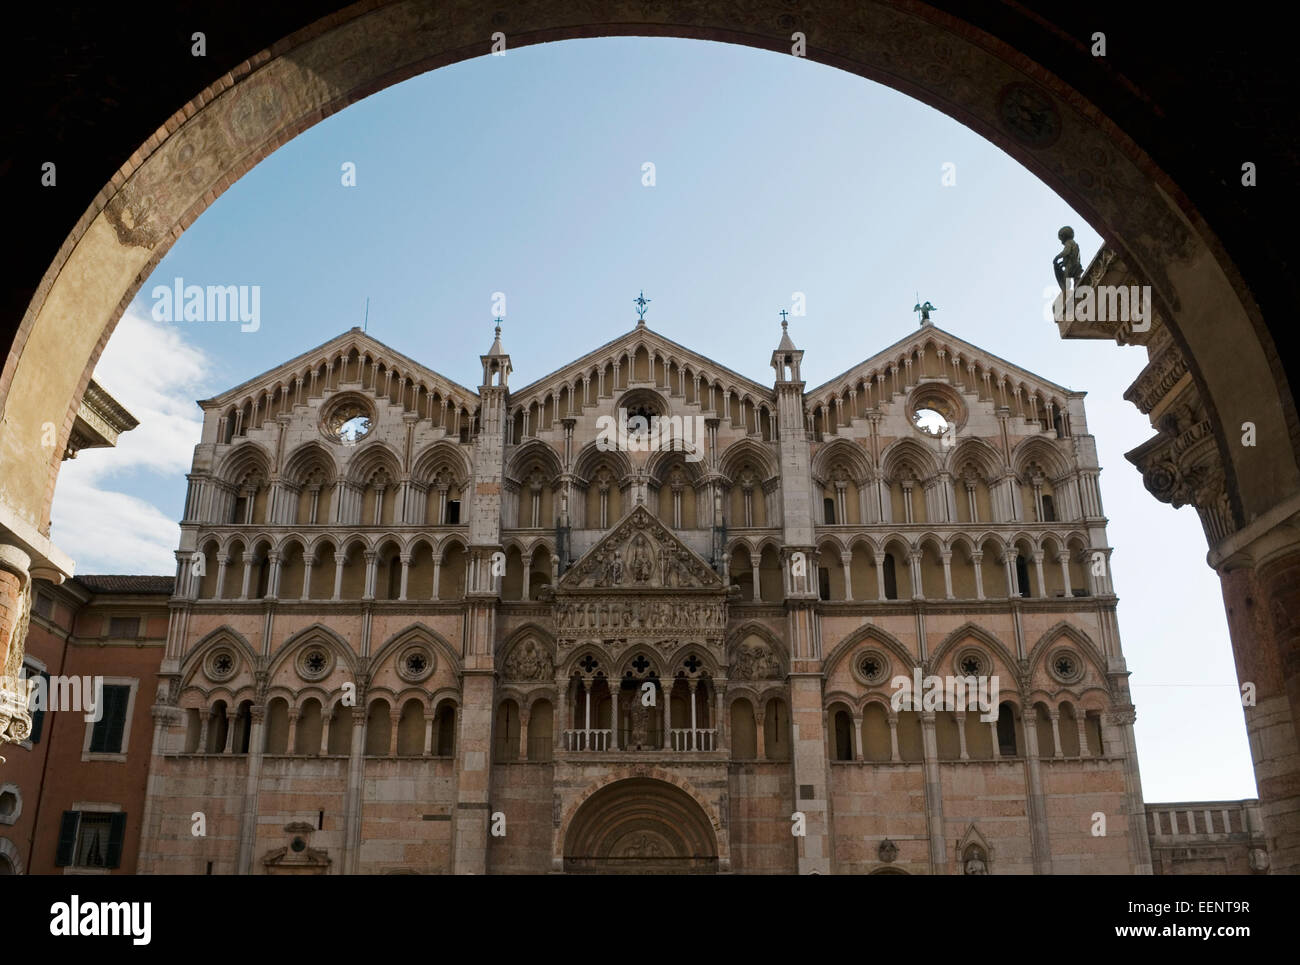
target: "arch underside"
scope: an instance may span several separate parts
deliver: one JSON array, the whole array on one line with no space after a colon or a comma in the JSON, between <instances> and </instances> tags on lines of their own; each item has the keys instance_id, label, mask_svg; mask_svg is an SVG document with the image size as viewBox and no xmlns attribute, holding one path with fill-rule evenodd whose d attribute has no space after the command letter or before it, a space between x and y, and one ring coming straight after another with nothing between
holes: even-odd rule
<instances>
[{"instance_id":1,"label":"arch underside","mask_svg":"<svg viewBox=\"0 0 1300 965\"><path fill-rule=\"evenodd\" d=\"M617 782L595 793L576 813L564 840L564 870L569 873L602 874L714 874L718 869L717 840L706 814L689 794L666 782L645 778L634 778Z\"/></svg>"},{"instance_id":2,"label":"arch underside","mask_svg":"<svg viewBox=\"0 0 1300 965\"><path fill-rule=\"evenodd\" d=\"M1193 211L1179 209L1180 192L1107 117L1053 75L1014 50L980 37L959 20L923 5L836 2L796 14L781 0L745 0L720 15L686 4L646 7L639 22L556 6L520 5L506 15L511 48L575 37L635 34L710 39L788 52L792 28L809 36L808 57L884 83L943 111L999 146L1044 181L1089 221L1152 285L1157 304L1189 364L1222 455L1235 522L1269 512L1278 492L1293 491L1300 479L1287 423L1295 414L1271 341L1218 259L1217 243ZM82 392L104 343L130 299L179 234L233 181L292 136L361 97L429 69L484 54L494 21L488 8L456 17L417 0L381 0L348 8L241 65L192 101L125 165L76 226L31 302L0 383L9 431L0 441L13 513L44 532L59 463L31 459L28 443L47 422L63 427L56 453L62 452ZM1250 420L1257 426L1257 447L1229 447L1224 430ZM1268 472L1246 465L1255 452L1278 454ZM1233 366L1203 365L1201 361L1232 357Z\"/></svg>"}]
</instances>

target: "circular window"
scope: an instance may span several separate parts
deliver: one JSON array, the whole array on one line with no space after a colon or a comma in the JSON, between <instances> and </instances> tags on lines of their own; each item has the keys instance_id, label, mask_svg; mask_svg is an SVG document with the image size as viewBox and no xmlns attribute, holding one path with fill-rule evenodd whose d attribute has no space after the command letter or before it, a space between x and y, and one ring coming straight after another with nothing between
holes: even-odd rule
<instances>
[{"instance_id":1,"label":"circular window","mask_svg":"<svg viewBox=\"0 0 1300 965\"><path fill-rule=\"evenodd\" d=\"M296 853L302 853L306 848L306 842L304 838L300 836L295 836L292 840L290 847Z\"/></svg>"},{"instance_id":2,"label":"circular window","mask_svg":"<svg viewBox=\"0 0 1300 965\"><path fill-rule=\"evenodd\" d=\"M322 418L322 430L331 440L346 446L353 446L370 433L373 426L373 413L367 402L359 397L349 396L335 401L327 407Z\"/></svg>"},{"instance_id":3,"label":"circular window","mask_svg":"<svg viewBox=\"0 0 1300 965\"><path fill-rule=\"evenodd\" d=\"M399 654L396 665L398 675L407 682L418 682L430 677L435 667L435 661L432 653L423 644L416 644L408 647Z\"/></svg>"},{"instance_id":4,"label":"circular window","mask_svg":"<svg viewBox=\"0 0 1300 965\"><path fill-rule=\"evenodd\" d=\"M933 438L945 437L959 430L965 418L965 408L957 394L940 384L922 385L913 395L909 403L908 410L912 423L917 430Z\"/></svg>"},{"instance_id":5,"label":"circular window","mask_svg":"<svg viewBox=\"0 0 1300 965\"><path fill-rule=\"evenodd\" d=\"M853 665L854 674L861 682L867 685L878 685L886 679L889 673L890 663L883 653L877 650L867 650L858 655Z\"/></svg>"},{"instance_id":6,"label":"circular window","mask_svg":"<svg viewBox=\"0 0 1300 965\"><path fill-rule=\"evenodd\" d=\"M936 409L926 407L917 409L913 415L913 423L923 431L933 436L941 436L948 430L950 423L944 415Z\"/></svg>"},{"instance_id":7,"label":"circular window","mask_svg":"<svg viewBox=\"0 0 1300 965\"><path fill-rule=\"evenodd\" d=\"M238 667L238 661L233 649L224 646L213 649L208 655L205 661L205 672L209 679L217 682L226 681L233 676Z\"/></svg>"},{"instance_id":8,"label":"circular window","mask_svg":"<svg viewBox=\"0 0 1300 965\"><path fill-rule=\"evenodd\" d=\"M988 660L979 650L966 650L958 654L954 662L954 666L956 673L962 676L969 676L980 677L988 675Z\"/></svg>"},{"instance_id":9,"label":"circular window","mask_svg":"<svg viewBox=\"0 0 1300 965\"><path fill-rule=\"evenodd\" d=\"M1053 676L1058 680L1064 683L1073 683L1079 680L1083 675L1083 664L1071 650L1057 650L1049 659L1049 669Z\"/></svg>"},{"instance_id":10,"label":"circular window","mask_svg":"<svg viewBox=\"0 0 1300 965\"><path fill-rule=\"evenodd\" d=\"M297 660L297 672L304 680L315 681L322 679L330 672L333 666L333 657L331 652L323 646L318 644L312 644L302 649L299 653Z\"/></svg>"}]
</instances>

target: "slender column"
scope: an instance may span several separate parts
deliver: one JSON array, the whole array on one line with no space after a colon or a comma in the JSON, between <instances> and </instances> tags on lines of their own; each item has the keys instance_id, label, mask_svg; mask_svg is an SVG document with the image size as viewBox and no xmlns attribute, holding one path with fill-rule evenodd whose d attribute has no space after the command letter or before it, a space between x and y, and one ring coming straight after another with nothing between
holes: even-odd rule
<instances>
[{"instance_id":1,"label":"slender column","mask_svg":"<svg viewBox=\"0 0 1300 965\"><path fill-rule=\"evenodd\" d=\"M933 711L922 711L921 716L923 753L925 780L924 786L931 868L931 873L943 873L947 867L942 801L942 789L938 763L937 743L935 728L935 715Z\"/></svg>"},{"instance_id":2,"label":"slender column","mask_svg":"<svg viewBox=\"0 0 1300 965\"><path fill-rule=\"evenodd\" d=\"M997 760L1001 758L997 725L996 720L988 722L987 726L989 726L991 734L993 759Z\"/></svg>"},{"instance_id":3,"label":"slender column","mask_svg":"<svg viewBox=\"0 0 1300 965\"><path fill-rule=\"evenodd\" d=\"M874 559L877 578L878 600L882 600L886 599L885 583L884 581L883 570L884 556L876 556Z\"/></svg>"},{"instance_id":4,"label":"slender column","mask_svg":"<svg viewBox=\"0 0 1300 965\"><path fill-rule=\"evenodd\" d=\"M364 707L359 706L349 709L353 716L344 820L344 873L355 874L359 866L362 814L362 792L364 784L364 750L366 745L368 714Z\"/></svg>"},{"instance_id":5,"label":"slender column","mask_svg":"<svg viewBox=\"0 0 1300 965\"><path fill-rule=\"evenodd\" d=\"M286 754L293 755L296 751L296 729L300 714L299 708L290 708L288 712L288 735L286 749Z\"/></svg>"},{"instance_id":6,"label":"slender column","mask_svg":"<svg viewBox=\"0 0 1300 965\"><path fill-rule=\"evenodd\" d=\"M425 736L423 756L427 758L431 756L433 751L434 727L437 716L433 713L426 711L424 716L425 722Z\"/></svg>"},{"instance_id":7,"label":"slender column","mask_svg":"<svg viewBox=\"0 0 1300 965\"><path fill-rule=\"evenodd\" d=\"M1048 716L1051 724L1053 736L1054 750L1052 755L1056 758L1061 758L1063 755L1060 738L1059 723L1059 712L1055 711L1051 711Z\"/></svg>"},{"instance_id":8,"label":"slender column","mask_svg":"<svg viewBox=\"0 0 1300 965\"><path fill-rule=\"evenodd\" d=\"M1028 771L1030 793L1026 801L1031 833L1031 851L1036 874L1051 874L1051 859L1047 836L1047 826L1044 805L1037 737L1037 709L1031 705L1023 710L1023 729L1026 747L1026 767Z\"/></svg>"},{"instance_id":9,"label":"slender column","mask_svg":"<svg viewBox=\"0 0 1300 965\"><path fill-rule=\"evenodd\" d=\"M663 724L663 745L664 749L671 749L672 745L671 738L671 689L672 685L670 680L666 685L661 685L663 704L662 712Z\"/></svg>"},{"instance_id":10,"label":"slender column","mask_svg":"<svg viewBox=\"0 0 1300 965\"><path fill-rule=\"evenodd\" d=\"M756 759L763 760L767 758L765 743L765 723L766 717L765 708L760 708L756 710L755 718L756 720Z\"/></svg>"},{"instance_id":11,"label":"slender column","mask_svg":"<svg viewBox=\"0 0 1300 965\"><path fill-rule=\"evenodd\" d=\"M252 565L255 561L256 557L251 553L244 553L242 557L243 567L242 587L239 599L244 600L249 598L250 583L252 571Z\"/></svg>"},{"instance_id":12,"label":"slender column","mask_svg":"<svg viewBox=\"0 0 1300 965\"><path fill-rule=\"evenodd\" d=\"M1043 598L1047 597L1047 592L1044 578L1043 565L1043 553L1041 551L1033 553L1033 559L1036 570L1037 581L1038 585L1038 597Z\"/></svg>"},{"instance_id":13,"label":"slender column","mask_svg":"<svg viewBox=\"0 0 1300 965\"><path fill-rule=\"evenodd\" d=\"M346 555L337 551L334 555L335 565L335 574L332 600L337 600L341 599L341 589L344 565L346 561Z\"/></svg>"},{"instance_id":14,"label":"slender column","mask_svg":"<svg viewBox=\"0 0 1300 965\"><path fill-rule=\"evenodd\" d=\"M864 760L864 756L861 735L863 723L863 719L862 715L854 715L852 719L853 721L853 758L856 762Z\"/></svg>"},{"instance_id":15,"label":"slender column","mask_svg":"<svg viewBox=\"0 0 1300 965\"><path fill-rule=\"evenodd\" d=\"M1081 757L1087 757L1091 756L1090 750L1088 746L1086 727L1086 713L1081 713L1076 710L1076 722L1078 733L1078 739Z\"/></svg>"},{"instance_id":16,"label":"slender column","mask_svg":"<svg viewBox=\"0 0 1300 965\"><path fill-rule=\"evenodd\" d=\"M690 728L688 740L688 750L700 750L696 745L697 737L697 719L696 700L698 681L692 679L689 683L690 701Z\"/></svg>"},{"instance_id":17,"label":"slender column","mask_svg":"<svg viewBox=\"0 0 1300 965\"><path fill-rule=\"evenodd\" d=\"M400 717L399 713L390 713L390 738L388 756L391 758L397 757Z\"/></svg>"},{"instance_id":18,"label":"slender column","mask_svg":"<svg viewBox=\"0 0 1300 965\"><path fill-rule=\"evenodd\" d=\"M366 570L363 599L374 599L375 595L375 587L377 571L377 567L376 563L378 554L374 551L367 551L363 554L365 562Z\"/></svg>"},{"instance_id":19,"label":"slender column","mask_svg":"<svg viewBox=\"0 0 1300 965\"><path fill-rule=\"evenodd\" d=\"M887 719L890 733L891 755L891 761L898 762L900 757L897 726L898 724L898 718L895 714L890 714Z\"/></svg>"},{"instance_id":20,"label":"slender column","mask_svg":"<svg viewBox=\"0 0 1300 965\"><path fill-rule=\"evenodd\" d=\"M611 706L610 718L611 730L611 750L618 750L618 735L619 729L618 706L618 694L620 689L617 685L618 681L611 681L609 686Z\"/></svg>"},{"instance_id":21,"label":"slender column","mask_svg":"<svg viewBox=\"0 0 1300 965\"><path fill-rule=\"evenodd\" d=\"M951 560L952 556L951 552L944 552L941 557L944 571L945 591L945 595L947 599L954 599L952 583Z\"/></svg>"},{"instance_id":22,"label":"slender column","mask_svg":"<svg viewBox=\"0 0 1300 965\"><path fill-rule=\"evenodd\" d=\"M852 559L851 554L845 553L840 556L843 571L844 593L845 601L853 601L851 574L851 567Z\"/></svg>"},{"instance_id":23,"label":"slender column","mask_svg":"<svg viewBox=\"0 0 1300 965\"><path fill-rule=\"evenodd\" d=\"M724 727L724 698L722 681L715 681L715 715L714 726L717 743L715 749L721 749L725 746L729 746L729 735Z\"/></svg>"},{"instance_id":24,"label":"slender column","mask_svg":"<svg viewBox=\"0 0 1300 965\"><path fill-rule=\"evenodd\" d=\"M985 599L982 572L982 566L983 552L977 551L972 554L972 563L974 567L974 572L976 588L976 596L979 601Z\"/></svg>"},{"instance_id":25,"label":"slender column","mask_svg":"<svg viewBox=\"0 0 1300 965\"><path fill-rule=\"evenodd\" d=\"M955 715L959 737L959 745L960 749L959 756L960 760L970 760L967 745L965 721L966 723L966 712L956 712Z\"/></svg>"},{"instance_id":26,"label":"slender column","mask_svg":"<svg viewBox=\"0 0 1300 965\"><path fill-rule=\"evenodd\" d=\"M310 596L311 577L314 561L314 556L304 556L304 569L302 585L300 595L300 600L308 600Z\"/></svg>"},{"instance_id":27,"label":"slender column","mask_svg":"<svg viewBox=\"0 0 1300 965\"><path fill-rule=\"evenodd\" d=\"M273 551L267 554L270 566L266 598L279 598L281 567L281 559L278 552Z\"/></svg>"},{"instance_id":28,"label":"slender column","mask_svg":"<svg viewBox=\"0 0 1300 965\"><path fill-rule=\"evenodd\" d=\"M218 569L214 594L214 598L219 600L224 598L224 585L227 567L230 561L230 557L226 555L218 556Z\"/></svg>"},{"instance_id":29,"label":"slender column","mask_svg":"<svg viewBox=\"0 0 1300 965\"><path fill-rule=\"evenodd\" d=\"M751 555L752 570L753 590L752 599L756 602L761 600L760 565L760 559Z\"/></svg>"},{"instance_id":30,"label":"slender column","mask_svg":"<svg viewBox=\"0 0 1300 965\"><path fill-rule=\"evenodd\" d=\"M408 554L404 554L400 556L401 570L399 600L405 601L407 597L409 570L412 557Z\"/></svg>"}]
</instances>

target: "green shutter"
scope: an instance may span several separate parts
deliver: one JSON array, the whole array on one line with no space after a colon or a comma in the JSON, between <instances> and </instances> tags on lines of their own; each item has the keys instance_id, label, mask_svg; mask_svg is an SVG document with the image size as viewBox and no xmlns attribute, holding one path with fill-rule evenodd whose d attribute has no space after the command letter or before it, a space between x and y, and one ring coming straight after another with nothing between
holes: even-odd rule
<instances>
[{"instance_id":1,"label":"green shutter","mask_svg":"<svg viewBox=\"0 0 1300 965\"><path fill-rule=\"evenodd\" d=\"M71 865L73 862L80 812L76 811L65 811L62 816L55 862L56 866L62 867Z\"/></svg>"},{"instance_id":2,"label":"green shutter","mask_svg":"<svg viewBox=\"0 0 1300 965\"><path fill-rule=\"evenodd\" d=\"M120 862L124 839L126 822L126 814L122 812L112 814L108 849L105 866L109 868L116 868L120 867Z\"/></svg>"},{"instance_id":3,"label":"green shutter","mask_svg":"<svg viewBox=\"0 0 1300 965\"><path fill-rule=\"evenodd\" d=\"M129 686L115 685L105 685L102 694L103 707L101 717L94 725L89 751L93 753L120 753L125 724L126 710L130 692Z\"/></svg>"},{"instance_id":4,"label":"green shutter","mask_svg":"<svg viewBox=\"0 0 1300 965\"><path fill-rule=\"evenodd\" d=\"M44 679L45 696L40 709L31 712L32 722L29 740L34 745L40 742L43 731L43 726L46 708L49 698L49 674L42 671L37 676Z\"/></svg>"}]
</instances>

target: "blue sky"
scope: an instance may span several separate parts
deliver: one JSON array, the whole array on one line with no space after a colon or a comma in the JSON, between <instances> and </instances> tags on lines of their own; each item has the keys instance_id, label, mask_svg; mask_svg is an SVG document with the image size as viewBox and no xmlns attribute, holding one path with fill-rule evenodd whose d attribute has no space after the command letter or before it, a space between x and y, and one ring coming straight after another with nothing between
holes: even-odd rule
<instances>
[{"instance_id":1,"label":"blue sky","mask_svg":"<svg viewBox=\"0 0 1300 965\"><path fill-rule=\"evenodd\" d=\"M200 410L194 405L360 323L369 297L369 331L378 339L467 386L479 383L478 356L491 344L493 292L507 295L504 341L521 386L634 326L636 293L645 289L650 327L763 383L771 382L768 356L780 338L779 311L804 292L808 314L790 319L811 388L911 331L917 294L937 305L936 325L1053 381L1085 392L1089 427L1097 438L1124 648L1132 675L1144 793L1148 801L1251 797L1255 790L1217 576L1204 563L1206 547L1196 516L1155 503L1122 453L1151 437L1149 423L1121 395L1144 365L1144 351L1102 342L1063 342L1044 314L1058 227L1071 224L1087 262L1101 237L1034 176L959 123L899 93L829 67L774 53L696 41L624 38L570 41L520 49L439 69L367 98L303 133L236 182L177 242L142 289L105 351L95 377L143 422L112 451L89 451L63 467L54 506L54 538L77 559L79 572L170 572ZM150 291L180 276L188 284L261 286L261 328L242 333L237 322L154 323ZM341 184L344 163L355 163L356 186ZM645 163L654 164L655 185L642 184ZM943 184L944 164L954 165L955 184Z\"/></svg>"}]
</instances>

